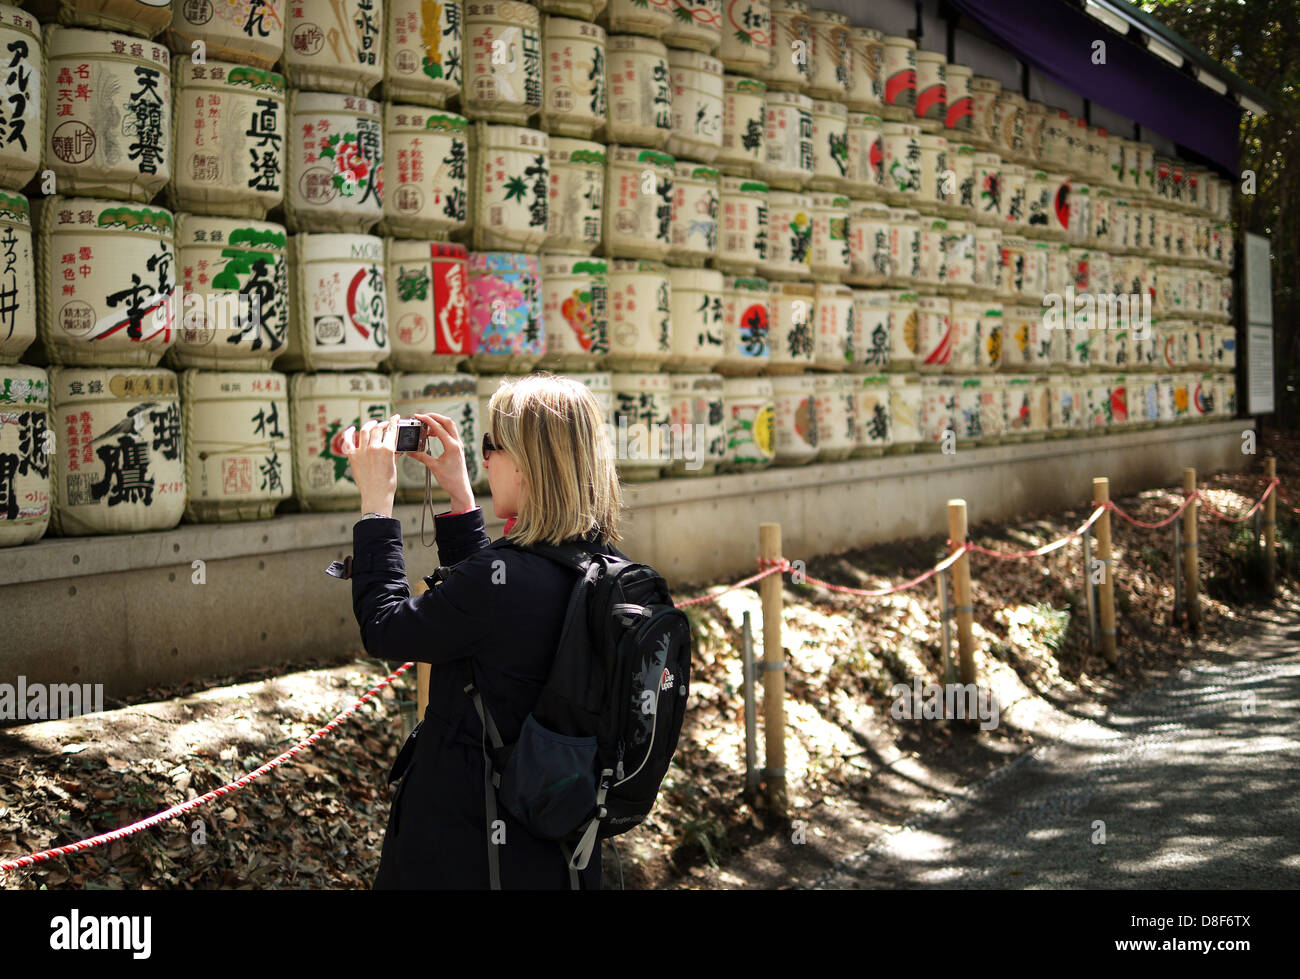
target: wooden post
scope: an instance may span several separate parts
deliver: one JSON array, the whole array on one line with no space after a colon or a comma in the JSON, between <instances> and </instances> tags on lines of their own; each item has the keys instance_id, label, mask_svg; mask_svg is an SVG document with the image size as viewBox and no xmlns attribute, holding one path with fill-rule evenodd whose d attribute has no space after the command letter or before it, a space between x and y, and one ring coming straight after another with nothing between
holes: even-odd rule
<instances>
[{"instance_id":1,"label":"wooden post","mask_svg":"<svg viewBox=\"0 0 1300 979\"><path fill-rule=\"evenodd\" d=\"M1276 580L1276 501L1278 493L1276 486L1266 500L1264 506L1264 537L1266 556L1266 579L1270 593L1275 592ZM1270 479L1276 478L1276 457L1270 456L1265 459L1265 474Z\"/></svg>"},{"instance_id":2,"label":"wooden post","mask_svg":"<svg viewBox=\"0 0 1300 979\"><path fill-rule=\"evenodd\" d=\"M1103 654L1110 665L1117 664L1117 650L1110 513L1108 509L1097 521L1096 528L1098 558L1103 564L1103 576L1099 589L1099 601L1101 624L1101 645ZM1100 506L1109 502L1109 483L1106 477L1093 478L1094 504Z\"/></svg>"},{"instance_id":3,"label":"wooden post","mask_svg":"<svg viewBox=\"0 0 1300 979\"><path fill-rule=\"evenodd\" d=\"M784 650L782 644L782 595L783 577L780 573L770 575L759 582L762 607L764 644L765 734L766 761L765 774L770 812L780 819L785 819L787 810L787 797L785 767L785 711L784 707L785 675L783 666ZM781 531L779 523L761 523L759 529L760 556L768 562L777 561L782 557Z\"/></svg>"},{"instance_id":4,"label":"wooden post","mask_svg":"<svg viewBox=\"0 0 1300 979\"><path fill-rule=\"evenodd\" d=\"M957 625L959 664L959 679L962 684L972 684L976 682L976 673L973 652L971 579L968 553L963 553L952 566ZM955 549L965 545L967 533L967 519L966 504L964 500L948 500L949 537Z\"/></svg>"},{"instance_id":5,"label":"wooden post","mask_svg":"<svg viewBox=\"0 0 1300 979\"><path fill-rule=\"evenodd\" d=\"M1198 563L1197 544L1197 528L1198 500L1192 500L1183 513L1183 536L1184 603L1188 628L1194 634L1199 631ZM1196 492L1197 481L1195 468L1187 467L1184 471L1184 493L1188 496Z\"/></svg>"}]
</instances>

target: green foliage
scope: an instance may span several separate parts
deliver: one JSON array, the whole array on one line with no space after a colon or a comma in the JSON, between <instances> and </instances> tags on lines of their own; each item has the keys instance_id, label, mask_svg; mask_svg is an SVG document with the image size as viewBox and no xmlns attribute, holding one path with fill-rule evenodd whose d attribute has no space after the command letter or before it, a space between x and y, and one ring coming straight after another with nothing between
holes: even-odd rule
<instances>
[{"instance_id":1,"label":"green foliage","mask_svg":"<svg viewBox=\"0 0 1300 979\"><path fill-rule=\"evenodd\" d=\"M1243 112L1240 168L1256 172L1256 194L1236 196L1234 217L1240 242L1242 233L1251 232L1271 237L1274 256L1274 304L1277 419L1293 426L1300 421L1300 331L1286 328L1300 317L1300 169L1292 164L1300 152L1300 0L1144 0L1141 7L1278 102L1282 108L1261 118Z\"/></svg>"}]
</instances>

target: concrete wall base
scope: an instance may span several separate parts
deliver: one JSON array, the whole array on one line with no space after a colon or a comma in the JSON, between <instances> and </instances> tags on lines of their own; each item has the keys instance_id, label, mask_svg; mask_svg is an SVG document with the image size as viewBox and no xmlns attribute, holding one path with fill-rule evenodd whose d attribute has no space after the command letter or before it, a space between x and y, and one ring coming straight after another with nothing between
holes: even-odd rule
<instances>
[{"instance_id":1,"label":"concrete wall base","mask_svg":"<svg viewBox=\"0 0 1300 979\"><path fill-rule=\"evenodd\" d=\"M351 551L353 514L290 514L252 523L184 525L169 531L104 537L54 538L0 551L0 682L103 683L107 698L132 695L152 685L269 664L360 651L359 631L351 608L350 584L324 574L326 565ZM1006 519L1045 509L1089 502L1093 476L1109 476L1113 497L1155 486L1179 484L1185 465L1204 473L1247 469L1256 456L1242 454L1242 433L1254 427L1249 419L1099 436L860 460L734 475L674 479L627 486L623 552L658 568L670 584L744 577L754 571L760 521L782 524L783 551L792 560L898 538L946 533L946 500L966 498L971 522ZM410 579L430 574L437 563L436 549L420 545L420 506L399 504ZM491 538L499 537L504 523L491 515L491 497L482 497ZM205 583L197 585L194 561L201 561Z\"/></svg>"}]
</instances>

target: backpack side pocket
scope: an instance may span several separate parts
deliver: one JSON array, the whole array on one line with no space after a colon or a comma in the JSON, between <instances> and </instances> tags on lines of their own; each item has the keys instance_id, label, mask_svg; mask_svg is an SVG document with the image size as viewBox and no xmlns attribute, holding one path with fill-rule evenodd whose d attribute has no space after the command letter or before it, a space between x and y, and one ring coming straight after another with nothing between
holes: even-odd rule
<instances>
[{"instance_id":1,"label":"backpack side pocket","mask_svg":"<svg viewBox=\"0 0 1300 979\"><path fill-rule=\"evenodd\" d=\"M501 778L500 797L503 804L534 836L558 841L569 836L594 814L596 806L597 770L597 737L575 737L558 734L544 727L530 714L527 718Z\"/></svg>"}]
</instances>

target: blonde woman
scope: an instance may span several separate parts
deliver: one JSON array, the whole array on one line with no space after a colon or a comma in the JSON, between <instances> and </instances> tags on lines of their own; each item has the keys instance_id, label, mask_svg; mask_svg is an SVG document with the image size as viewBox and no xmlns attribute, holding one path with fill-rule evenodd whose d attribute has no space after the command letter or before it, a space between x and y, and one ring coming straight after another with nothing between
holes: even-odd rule
<instances>
[{"instance_id":1,"label":"blonde woman","mask_svg":"<svg viewBox=\"0 0 1300 979\"><path fill-rule=\"evenodd\" d=\"M495 848L502 888L569 888L571 875L558 844L531 836L503 807L497 805L498 831L487 834L482 724L464 687L464 659L471 660L475 680L506 744L513 743L538 698L555 655L576 573L542 556L507 545L583 541L615 555L623 500L602 412L591 392L581 382L542 372L502 384L490 401L482 449L496 517L507 520L504 537L491 543L470 485L462 442L453 419L439 414L414 414L442 446L442 454L408 453L428 468L451 499L451 509L435 518L439 562L450 571L441 583L413 599L408 591L399 521L391 516L396 486L396 419L349 430L343 442L366 515L355 525L352 582L354 610L367 652L387 660L414 660L431 664L428 710L391 771L389 781L398 780L374 888L488 888L491 848ZM579 873L582 889L600 888L600 859Z\"/></svg>"}]
</instances>

